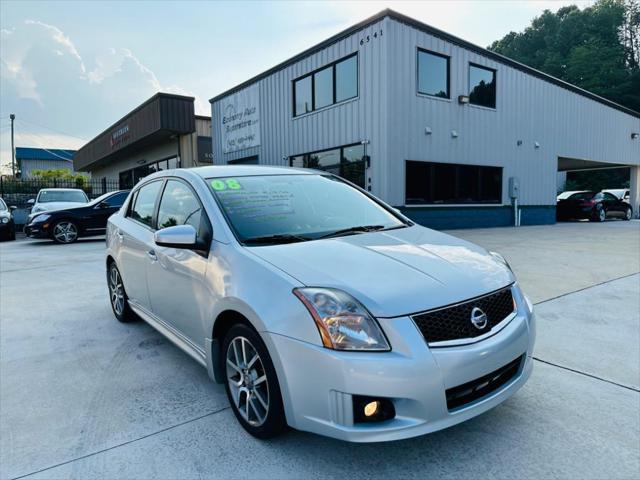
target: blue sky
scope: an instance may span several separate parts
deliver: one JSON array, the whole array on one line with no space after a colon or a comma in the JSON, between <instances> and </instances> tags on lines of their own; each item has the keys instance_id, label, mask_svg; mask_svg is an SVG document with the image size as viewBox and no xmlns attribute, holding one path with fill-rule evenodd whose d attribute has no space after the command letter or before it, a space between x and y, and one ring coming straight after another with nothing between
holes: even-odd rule
<instances>
[{"instance_id":1,"label":"blue sky","mask_svg":"<svg viewBox=\"0 0 640 480\"><path fill-rule=\"evenodd\" d=\"M196 113L210 115L208 99L343 29L385 8L389 7L484 47L512 30L520 31L545 9L557 10L561 6L574 3L582 7L593 1L538 0L534 1L452 0L446 1L266 2L115 1L39 2L3 0L0 4L0 164L5 165L10 159L8 113L16 113L16 146L36 146L54 148L77 148L159 90L196 96Z\"/></svg>"}]
</instances>

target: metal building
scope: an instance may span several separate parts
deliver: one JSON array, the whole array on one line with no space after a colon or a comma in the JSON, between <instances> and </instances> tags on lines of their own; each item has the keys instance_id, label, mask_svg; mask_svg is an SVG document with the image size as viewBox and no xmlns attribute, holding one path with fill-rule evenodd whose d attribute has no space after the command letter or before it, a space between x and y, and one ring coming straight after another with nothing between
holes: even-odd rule
<instances>
[{"instance_id":1,"label":"metal building","mask_svg":"<svg viewBox=\"0 0 640 480\"><path fill-rule=\"evenodd\" d=\"M18 172L20 172L20 176L25 179L32 178L34 170L47 170L62 169L67 170L71 173L74 173L73 162L73 157L76 152L75 150L22 147L15 147L15 154Z\"/></svg>"},{"instance_id":2,"label":"metal building","mask_svg":"<svg viewBox=\"0 0 640 480\"><path fill-rule=\"evenodd\" d=\"M211 99L214 164L247 163L302 166L330 170L354 181L424 225L440 228L513 225L519 213L521 224L555 223L556 177L560 170L630 166L632 198L637 216L640 199L640 114L570 84L390 10L385 10L255 77Z\"/></svg>"},{"instance_id":3,"label":"metal building","mask_svg":"<svg viewBox=\"0 0 640 480\"><path fill-rule=\"evenodd\" d=\"M118 180L120 188L126 189L131 188L142 178L156 171L182 167L193 167L212 163L211 118L194 114L194 97L190 97L160 92L137 107L86 144L74 155L74 163L76 170L90 172L94 179Z\"/></svg>"}]
</instances>

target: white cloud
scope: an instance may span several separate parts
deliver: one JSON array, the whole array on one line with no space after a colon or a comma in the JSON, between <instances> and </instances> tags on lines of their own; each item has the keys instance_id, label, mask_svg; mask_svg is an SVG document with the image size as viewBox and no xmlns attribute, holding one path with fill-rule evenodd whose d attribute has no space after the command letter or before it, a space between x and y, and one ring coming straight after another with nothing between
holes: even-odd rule
<instances>
[{"instance_id":1,"label":"white cloud","mask_svg":"<svg viewBox=\"0 0 640 480\"><path fill-rule=\"evenodd\" d=\"M0 31L0 79L2 86L0 93L0 107L3 117L10 112L16 113L18 119L46 126L55 131L65 131L89 139L158 91L163 91L193 96L190 92L177 85L164 85L152 70L129 49L106 48L102 53L81 55L82 46L73 42L71 38L56 26L35 20L27 20L22 24ZM34 146L56 148L77 148L83 143L71 136L53 134L30 124L16 124L16 146ZM10 144L9 131L4 127L0 132L0 164L6 164L10 159ZM195 106L198 112L208 112L208 106L198 98Z\"/></svg>"}]
</instances>

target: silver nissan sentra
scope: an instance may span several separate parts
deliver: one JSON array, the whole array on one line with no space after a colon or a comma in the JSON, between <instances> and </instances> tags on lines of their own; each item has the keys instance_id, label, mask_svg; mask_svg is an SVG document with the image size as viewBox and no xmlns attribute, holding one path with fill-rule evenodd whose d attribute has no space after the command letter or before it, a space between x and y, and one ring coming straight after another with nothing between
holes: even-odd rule
<instances>
[{"instance_id":1,"label":"silver nissan sentra","mask_svg":"<svg viewBox=\"0 0 640 480\"><path fill-rule=\"evenodd\" d=\"M212 379L224 384L232 409L241 425L254 436L267 439L281 432L286 426L355 442L389 441L421 435L462 422L495 407L515 393L530 377L535 333L534 310L504 258L465 241L419 226L365 191L330 173L286 168L247 166L219 166L165 171L148 176L135 187L120 211L110 218L107 230L106 268L111 305L116 318L124 323L141 317L206 368Z\"/></svg>"}]
</instances>

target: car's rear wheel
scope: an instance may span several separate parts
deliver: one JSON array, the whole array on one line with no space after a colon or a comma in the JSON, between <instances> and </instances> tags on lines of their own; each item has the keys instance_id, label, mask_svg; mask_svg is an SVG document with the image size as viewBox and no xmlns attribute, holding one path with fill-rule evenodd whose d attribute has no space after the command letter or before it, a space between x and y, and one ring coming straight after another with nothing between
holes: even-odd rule
<instances>
[{"instance_id":1,"label":"car's rear wheel","mask_svg":"<svg viewBox=\"0 0 640 480\"><path fill-rule=\"evenodd\" d=\"M281 433L286 427L286 422L282 400L276 373L266 347L256 331L244 324L236 324L230 329L225 337L222 350L225 374L225 388L235 416L246 431L257 438L266 439L274 437Z\"/></svg>"},{"instance_id":2,"label":"car's rear wheel","mask_svg":"<svg viewBox=\"0 0 640 480\"><path fill-rule=\"evenodd\" d=\"M52 233L53 240L58 243L65 244L69 244L74 242L77 240L79 231L77 226L73 221L63 220L58 222L53 226Z\"/></svg>"},{"instance_id":3,"label":"car's rear wheel","mask_svg":"<svg viewBox=\"0 0 640 480\"><path fill-rule=\"evenodd\" d=\"M631 207L627 207L627 210L626 208L624 219L627 220L627 221L632 219L633 213Z\"/></svg>"},{"instance_id":4,"label":"car's rear wheel","mask_svg":"<svg viewBox=\"0 0 640 480\"><path fill-rule=\"evenodd\" d=\"M127 323L137 320L137 317L130 307L128 302L128 298L126 294L120 273L114 261L109 266L107 277L111 308L117 320L123 323Z\"/></svg>"}]
</instances>

